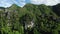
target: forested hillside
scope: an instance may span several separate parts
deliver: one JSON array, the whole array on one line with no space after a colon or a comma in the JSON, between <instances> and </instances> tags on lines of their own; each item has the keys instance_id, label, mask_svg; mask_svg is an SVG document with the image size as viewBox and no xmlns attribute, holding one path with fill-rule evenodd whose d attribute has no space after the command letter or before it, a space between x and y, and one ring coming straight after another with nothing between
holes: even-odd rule
<instances>
[{"instance_id":1,"label":"forested hillside","mask_svg":"<svg viewBox=\"0 0 60 34\"><path fill-rule=\"evenodd\" d=\"M52 6L53 11L59 16L60 16L60 4L56 4L58 5Z\"/></svg>"},{"instance_id":2,"label":"forested hillside","mask_svg":"<svg viewBox=\"0 0 60 34\"><path fill-rule=\"evenodd\" d=\"M55 6L47 6L42 4L43 5L39 5L27 4L23 7L22 8L14 4L12 6L7 8L1 7L0 8L0 34L60 34L59 31L60 33L60 16L59 18L60 13L59 12L57 13L55 12L59 11L60 11L59 9L60 9L60 8L57 9L58 8L55 8L55 7ZM56 7L57 7L60 7L60 5L59 5L57 6ZM56 10L57 11L55 11L55 10Z\"/></svg>"}]
</instances>

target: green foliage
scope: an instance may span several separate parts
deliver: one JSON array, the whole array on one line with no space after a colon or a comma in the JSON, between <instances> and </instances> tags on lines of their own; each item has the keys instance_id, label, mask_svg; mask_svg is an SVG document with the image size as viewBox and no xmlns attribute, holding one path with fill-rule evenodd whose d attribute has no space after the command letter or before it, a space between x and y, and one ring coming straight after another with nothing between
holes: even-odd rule
<instances>
[{"instance_id":1,"label":"green foliage","mask_svg":"<svg viewBox=\"0 0 60 34\"><path fill-rule=\"evenodd\" d=\"M59 34L58 31L60 31L60 21L59 16L55 14L51 8L52 7L49 7L45 5L41 4L43 5L38 5L28 4L26 5L22 8L14 4L10 7L9 8L5 8L5 11L3 8L1 12L0 10L0 33L3 34L51 34L49 33L54 34ZM31 21L33 24L34 22L33 27L28 27L28 25L31 25ZM3 12L3 10L4 10L4 11Z\"/></svg>"}]
</instances>

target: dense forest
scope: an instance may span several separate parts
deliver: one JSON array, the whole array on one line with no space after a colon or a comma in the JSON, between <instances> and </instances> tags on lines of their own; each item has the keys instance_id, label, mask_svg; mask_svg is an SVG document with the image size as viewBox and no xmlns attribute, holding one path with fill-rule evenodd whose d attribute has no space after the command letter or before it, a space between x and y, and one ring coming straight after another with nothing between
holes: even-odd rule
<instances>
[{"instance_id":1,"label":"dense forest","mask_svg":"<svg viewBox=\"0 0 60 34\"><path fill-rule=\"evenodd\" d=\"M14 4L12 6L7 8L1 7L0 8L0 34L60 34L60 4L58 4L54 6L47 6L43 4L39 5L27 4L23 7L22 8Z\"/></svg>"}]
</instances>

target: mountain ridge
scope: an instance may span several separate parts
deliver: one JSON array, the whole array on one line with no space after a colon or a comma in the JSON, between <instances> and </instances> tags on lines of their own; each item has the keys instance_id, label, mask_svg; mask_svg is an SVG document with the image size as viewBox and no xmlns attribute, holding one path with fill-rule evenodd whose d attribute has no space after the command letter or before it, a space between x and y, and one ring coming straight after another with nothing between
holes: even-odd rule
<instances>
[{"instance_id":1,"label":"mountain ridge","mask_svg":"<svg viewBox=\"0 0 60 34\"><path fill-rule=\"evenodd\" d=\"M53 7L55 9L54 7L43 5L45 4L39 5L28 4L26 5L22 8L14 4L15 5L10 6L12 7L4 8L5 9L1 8L0 13L0 21L1 25L0 23L1 28L0 29L1 29L0 32L1 34L5 33L5 34L9 33L7 34L58 34L60 30L60 16L57 15L59 14L57 14L53 11ZM32 25L32 26L31 27L31 25Z\"/></svg>"}]
</instances>

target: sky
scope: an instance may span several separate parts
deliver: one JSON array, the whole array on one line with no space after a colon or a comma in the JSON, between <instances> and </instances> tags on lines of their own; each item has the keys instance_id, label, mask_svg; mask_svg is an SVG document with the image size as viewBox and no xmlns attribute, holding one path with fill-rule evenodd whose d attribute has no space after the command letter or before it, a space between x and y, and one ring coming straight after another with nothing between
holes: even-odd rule
<instances>
[{"instance_id":1,"label":"sky","mask_svg":"<svg viewBox=\"0 0 60 34\"><path fill-rule=\"evenodd\" d=\"M12 4L15 4L21 7L22 7L28 3L35 4L37 5L44 4L48 6L52 6L57 4L60 3L60 0L0 0L0 7L6 7L4 8L12 6Z\"/></svg>"}]
</instances>

